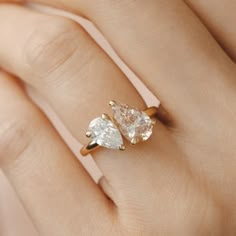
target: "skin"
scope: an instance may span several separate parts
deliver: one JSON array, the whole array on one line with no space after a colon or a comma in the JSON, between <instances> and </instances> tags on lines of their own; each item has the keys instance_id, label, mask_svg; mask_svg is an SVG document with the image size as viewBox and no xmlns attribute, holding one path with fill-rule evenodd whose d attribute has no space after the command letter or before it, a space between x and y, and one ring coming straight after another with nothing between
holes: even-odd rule
<instances>
[{"instance_id":1,"label":"skin","mask_svg":"<svg viewBox=\"0 0 236 236\"><path fill-rule=\"evenodd\" d=\"M119 55L161 102L171 122L167 125L158 121L154 129L154 134L148 142L129 148L124 152L119 152L103 149L93 153L93 157L104 176L97 186L60 137L45 115L27 97L17 79L1 71L0 77L0 166L16 191L40 235L167 235L235 235L236 205L236 156L235 152L236 136L235 116L236 112L236 79L235 59L236 32L233 28L235 3L229 0L225 6L229 11L222 10L222 1L177 1L149 1L41 0L40 2L68 10L86 17L95 23L116 50ZM114 63L80 26L65 18L38 13L19 5L1 3L0 8L0 66L37 90L44 96L72 134L82 143L88 142L84 136L88 122L102 112L108 112L107 103L111 98L144 109L145 105L141 96ZM92 109L87 104L96 104ZM218 22L214 21L217 15Z\"/></svg>"}]
</instances>

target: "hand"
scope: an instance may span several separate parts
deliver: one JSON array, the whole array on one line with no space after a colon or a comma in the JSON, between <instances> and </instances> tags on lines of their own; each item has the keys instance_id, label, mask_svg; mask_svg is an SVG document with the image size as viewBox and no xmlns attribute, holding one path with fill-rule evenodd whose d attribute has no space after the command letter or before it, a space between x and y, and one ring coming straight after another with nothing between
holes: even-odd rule
<instances>
[{"instance_id":1,"label":"hand","mask_svg":"<svg viewBox=\"0 0 236 236\"><path fill-rule=\"evenodd\" d=\"M160 100L171 122L164 124L158 121L151 139L122 153L105 149L93 153L94 159L104 175L99 184L95 184L41 111L30 101L14 78L4 73L0 77L0 153L1 167L20 197L32 220L41 235L210 235L234 235L236 231L234 223L236 212L236 172L236 128L234 124L236 111L236 78L235 64L230 58L235 58L234 47L227 47L227 53L222 49L188 6L181 1L74 1L44 0L46 3L65 8L87 17L96 23L122 58ZM0 66L20 78L26 83L37 89L50 104L76 139L83 143L87 142L84 136L89 121L103 112L109 99L114 99L142 109L146 107L141 96L134 88L122 72L82 28L70 20L37 12L18 5L2 4L0 8ZM221 45L234 45L221 36Z\"/></svg>"}]
</instances>

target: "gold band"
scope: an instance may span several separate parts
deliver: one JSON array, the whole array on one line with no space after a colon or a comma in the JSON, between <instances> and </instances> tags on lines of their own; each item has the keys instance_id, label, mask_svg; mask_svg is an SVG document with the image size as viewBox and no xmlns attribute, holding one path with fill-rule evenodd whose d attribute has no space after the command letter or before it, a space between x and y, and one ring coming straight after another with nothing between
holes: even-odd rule
<instances>
[{"instance_id":1,"label":"gold band","mask_svg":"<svg viewBox=\"0 0 236 236\"><path fill-rule=\"evenodd\" d=\"M98 144L92 141L87 144L89 145L86 145L82 148L80 152L82 156L86 156L87 155L91 152L95 150L100 147Z\"/></svg>"},{"instance_id":2,"label":"gold band","mask_svg":"<svg viewBox=\"0 0 236 236\"><path fill-rule=\"evenodd\" d=\"M81 155L84 156L88 155L89 154L93 151L97 149L102 146L99 146L96 142L92 141L87 144L88 145L83 146L81 150L80 151ZM158 107L150 107L143 111L151 118L155 118L157 116L158 112ZM121 146L120 150L124 150L126 148L122 147Z\"/></svg>"},{"instance_id":3,"label":"gold band","mask_svg":"<svg viewBox=\"0 0 236 236\"><path fill-rule=\"evenodd\" d=\"M158 113L158 107L150 107L145 110L143 111L151 118L155 118L155 117Z\"/></svg>"}]
</instances>

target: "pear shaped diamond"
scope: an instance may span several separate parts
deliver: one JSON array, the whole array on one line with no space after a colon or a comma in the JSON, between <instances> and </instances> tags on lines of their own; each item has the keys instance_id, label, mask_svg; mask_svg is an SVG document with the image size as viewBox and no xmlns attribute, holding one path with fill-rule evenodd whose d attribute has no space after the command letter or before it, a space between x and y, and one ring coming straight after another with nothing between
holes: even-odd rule
<instances>
[{"instance_id":1,"label":"pear shaped diamond","mask_svg":"<svg viewBox=\"0 0 236 236\"><path fill-rule=\"evenodd\" d=\"M115 120L121 133L123 134L123 136L133 144L135 144L139 142L148 140L152 134L153 126L153 122L149 116L144 112L130 107L128 105L122 104L116 103L118 102L111 101L110 103L111 107L112 107L114 120Z\"/></svg>"},{"instance_id":2,"label":"pear shaped diamond","mask_svg":"<svg viewBox=\"0 0 236 236\"><path fill-rule=\"evenodd\" d=\"M93 142L95 142L101 146L112 149L122 149L124 146L122 137L119 131L109 118L110 117L102 116L104 117L99 117L95 119L90 123L87 135L92 138Z\"/></svg>"}]
</instances>

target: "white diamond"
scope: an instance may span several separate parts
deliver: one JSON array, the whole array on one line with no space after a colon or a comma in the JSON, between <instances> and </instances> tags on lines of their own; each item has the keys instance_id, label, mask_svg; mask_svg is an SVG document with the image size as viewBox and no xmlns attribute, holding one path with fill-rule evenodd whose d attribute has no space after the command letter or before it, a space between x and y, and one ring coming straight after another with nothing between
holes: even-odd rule
<instances>
[{"instance_id":1,"label":"white diamond","mask_svg":"<svg viewBox=\"0 0 236 236\"><path fill-rule=\"evenodd\" d=\"M98 117L91 122L89 126L89 130L88 130L91 134L91 136L92 140L101 146L108 148L115 149L119 149L121 148L123 144L123 140L121 135L119 131L115 125L109 119L105 119L101 117Z\"/></svg>"},{"instance_id":2,"label":"white diamond","mask_svg":"<svg viewBox=\"0 0 236 236\"><path fill-rule=\"evenodd\" d=\"M151 119L146 113L130 107L126 105L114 102L114 104L112 104L113 115L116 122L121 132L124 136L125 138L134 143L142 141L146 141L152 135L153 123Z\"/></svg>"}]
</instances>

